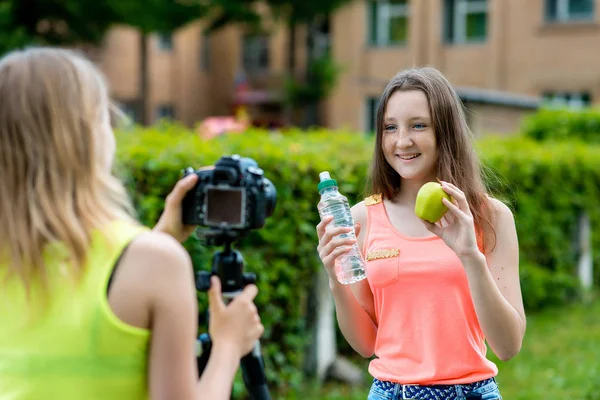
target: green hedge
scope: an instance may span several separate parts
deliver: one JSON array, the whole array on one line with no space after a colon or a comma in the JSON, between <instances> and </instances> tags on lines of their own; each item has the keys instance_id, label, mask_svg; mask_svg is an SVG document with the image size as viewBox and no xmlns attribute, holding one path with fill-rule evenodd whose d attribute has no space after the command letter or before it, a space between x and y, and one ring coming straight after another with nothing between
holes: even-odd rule
<instances>
[{"instance_id":1,"label":"green hedge","mask_svg":"<svg viewBox=\"0 0 600 400\"><path fill-rule=\"evenodd\" d=\"M259 278L258 284L260 291L256 301L266 330L264 335L263 348L267 373L272 384L281 390L298 386L303 378L300 372L307 337L306 318L307 289L311 284L313 276L320 266L316 248L317 241L315 227L318 222L316 206L318 199L317 184L319 171L329 169L342 184L341 189L355 201L364 185L364 169L369 157L365 140L358 135L309 135L295 134L280 136L255 132L204 142L178 126L165 125L145 131L136 130L119 134L119 166L130 190L141 220L152 227L159 216L164 204L164 199L186 166L198 167L215 163L221 155L238 153L256 160L277 188L277 204L275 212L263 229L256 231L235 246L244 256L247 271L256 272ZM200 241L191 239L185 244L192 255L196 268L209 270L210 258L215 248L206 249ZM201 307L206 305L206 296L201 294Z\"/></svg>"},{"instance_id":2,"label":"green hedge","mask_svg":"<svg viewBox=\"0 0 600 400\"><path fill-rule=\"evenodd\" d=\"M551 109L542 109L534 114L525 119L522 125L522 133L526 136L535 140L568 140L579 139L587 142L600 143L600 109L596 108L588 108L580 110L561 109L557 110Z\"/></svg>"},{"instance_id":3,"label":"green hedge","mask_svg":"<svg viewBox=\"0 0 600 400\"><path fill-rule=\"evenodd\" d=\"M499 192L509 200L515 212L521 255L528 262L554 272L573 275L578 257L576 242L576 236L579 216L584 211L590 216L593 228L592 235L595 265L600 261L600 208L597 200L600 195L600 146L594 146L580 142L555 142L542 144L523 138L516 137L508 139L490 138L482 141L480 145L483 161L489 166L502 178L504 185L495 185L495 180L488 180L493 192Z\"/></svg>"},{"instance_id":4,"label":"green hedge","mask_svg":"<svg viewBox=\"0 0 600 400\"><path fill-rule=\"evenodd\" d=\"M320 170L328 170L340 184L342 192L348 196L352 204L362 199L366 176L372 153L373 137L349 132L312 131L308 132L291 131L282 135L256 131L204 141L183 128L173 125L161 125L146 130L140 129L119 133L119 167L135 202L141 220L151 227L156 222L163 207L165 198L186 166L198 167L212 164L222 155L235 153L254 158L277 187L277 208L264 229L254 232L235 246L244 254L246 270L258 273L260 293L256 301L266 329L263 342L266 370L272 386L281 391L296 387L302 380L301 370L307 338L306 315L307 294L313 277L321 266L316 251L317 239L315 229L319 217L316 208L319 197L316 187ZM600 160L600 148L571 144L542 145L523 138L500 139L492 138L479 143L486 163L502 178L488 180L492 189L509 202L515 211L521 251L524 299L529 309L567 300L577 291L573 273L576 257L572 237L578 213L584 209L589 212L594 228L594 259L596 266L600 260L600 208L597 203L600 193L600 172L592 160ZM213 248L208 249L196 239L191 239L185 244L192 255L196 268L209 269ZM206 307L206 295L201 295L201 306Z\"/></svg>"}]
</instances>

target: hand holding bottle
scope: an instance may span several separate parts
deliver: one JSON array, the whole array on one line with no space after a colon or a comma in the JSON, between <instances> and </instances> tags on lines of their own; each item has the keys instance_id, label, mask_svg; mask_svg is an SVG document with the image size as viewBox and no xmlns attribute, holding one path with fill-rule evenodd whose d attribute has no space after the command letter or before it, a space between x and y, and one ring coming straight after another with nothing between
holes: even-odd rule
<instances>
[{"instance_id":1,"label":"hand holding bottle","mask_svg":"<svg viewBox=\"0 0 600 400\"><path fill-rule=\"evenodd\" d=\"M349 227L335 227L335 224L329 224L333 221L333 216L327 216L316 226L319 243L317 249L321 260L326 270L330 280L337 280L335 267L337 258L346 254L352 250L352 246L356 243L356 238L360 232L360 224L355 224L355 238L350 235L345 235L353 230Z\"/></svg>"},{"instance_id":2,"label":"hand holding bottle","mask_svg":"<svg viewBox=\"0 0 600 400\"><path fill-rule=\"evenodd\" d=\"M326 258L324 263L329 274L333 272L339 282L343 284L351 284L366 278L365 262L356 241L355 226L347 198L339 192L337 182L331 178L329 172L325 171L320 173L320 181L318 188L321 197L317 207L324 227L333 222L328 235L327 229L323 228L323 233L319 240L321 248L322 237L325 239L323 255L319 252L322 259ZM338 264L334 261L340 256ZM344 246L341 250L338 246ZM333 258L329 257L333 253Z\"/></svg>"}]
</instances>

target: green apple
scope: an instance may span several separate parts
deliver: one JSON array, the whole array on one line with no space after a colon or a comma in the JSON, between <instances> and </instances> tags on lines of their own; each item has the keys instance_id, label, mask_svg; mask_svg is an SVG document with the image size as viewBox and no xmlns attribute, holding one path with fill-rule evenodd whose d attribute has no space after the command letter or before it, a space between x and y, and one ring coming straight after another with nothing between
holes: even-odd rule
<instances>
[{"instance_id":1,"label":"green apple","mask_svg":"<svg viewBox=\"0 0 600 400\"><path fill-rule=\"evenodd\" d=\"M421 187L417 195L415 207L415 213L418 217L431 223L435 223L441 219L448 209L442 201L443 197L452 202L452 197L443 190L441 184L436 182L428 182Z\"/></svg>"}]
</instances>

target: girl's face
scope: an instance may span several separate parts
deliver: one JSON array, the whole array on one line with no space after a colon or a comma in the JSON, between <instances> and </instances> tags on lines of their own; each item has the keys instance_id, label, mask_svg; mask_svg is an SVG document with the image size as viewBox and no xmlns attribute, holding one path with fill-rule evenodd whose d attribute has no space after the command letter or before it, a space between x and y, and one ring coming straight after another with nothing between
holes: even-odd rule
<instances>
[{"instance_id":1,"label":"girl's face","mask_svg":"<svg viewBox=\"0 0 600 400\"><path fill-rule=\"evenodd\" d=\"M385 111L382 138L383 152L386 160L395 171L405 180L431 181L436 179L437 147L436 138L429 109L428 100L424 92L417 90L397 91L390 96Z\"/></svg>"}]
</instances>

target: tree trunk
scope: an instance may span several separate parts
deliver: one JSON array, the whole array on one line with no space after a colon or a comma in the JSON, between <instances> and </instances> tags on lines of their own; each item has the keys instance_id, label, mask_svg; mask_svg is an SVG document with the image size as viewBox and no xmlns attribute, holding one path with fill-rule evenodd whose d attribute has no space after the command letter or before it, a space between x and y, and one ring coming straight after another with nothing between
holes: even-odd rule
<instances>
[{"instance_id":1,"label":"tree trunk","mask_svg":"<svg viewBox=\"0 0 600 400\"><path fill-rule=\"evenodd\" d=\"M594 276L592 250L591 237L591 224L589 216L587 213L583 212L580 216L578 230L578 253L579 257L578 264L578 276L583 292L584 301L588 301L591 300L591 294L594 283Z\"/></svg>"},{"instance_id":2,"label":"tree trunk","mask_svg":"<svg viewBox=\"0 0 600 400\"><path fill-rule=\"evenodd\" d=\"M138 106L139 117L138 122L145 126L149 124L148 113L148 62L148 34L141 31L140 38L140 64Z\"/></svg>"},{"instance_id":3,"label":"tree trunk","mask_svg":"<svg viewBox=\"0 0 600 400\"><path fill-rule=\"evenodd\" d=\"M314 20L307 23L306 50L306 82L310 85L312 81L311 70L311 65L315 57L315 42L314 38L315 30L315 22ZM304 109L303 128L309 128L313 126L317 126L319 123L319 102L314 102L305 106Z\"/></svg>"},{"instance_id":4,"label":"tree trunk","mask_svg":"<svg viewBox=\"0 0 600 400\"><path fill-rule=\"evenodd\" d=\"M334 299L329 287L329 279L323 267L315 276L309 293L307 307L307 325L310 338L307 345L304 368L305 374L308 378L322 384L328 380L343 382L353 386L364 384L364 379L362 370L347 359L339 355L337 349L337 324Z\"/></svg>"},{"instance_id":5,"label":"tree trunk","mask_svg":"<svg viewBox=\"0 0 600 400\"><path fill-rule=\"evenodd\" d=\"M311 338L306 354L305 367L305 372L307 376L320 382L324 381L330 368L335 361L337 356L335 307L332 295L329 288L328 277L324 268L320 268L316 276L308 298L308 311L307 322Z\"/></svg>"},{"instance_id":6,"label":"tree trunk","mask_svg":"<svg viewBox=\"0 0 600 400\"><path fill-rule=\"evenodd\" d=\"M288 52L287 67L288 73L291 77L295 77L296 61L296 23L292 18L288 22Z\"/></svg>"},{"instance_id":7,"label":"tree trunk","mask_svg":"<svg viewBox=\"0 0 600 400\"><path fill-rule=\"evenodd\" d=\"M291 17L288 22L288 48L287 67L287 71L288 79L296 79L295 73L296 67L296 23ZM293 122L293 107L289 102L285 102L284 119L285 125L291 125Z\"/></svg>"}]
</instances>

